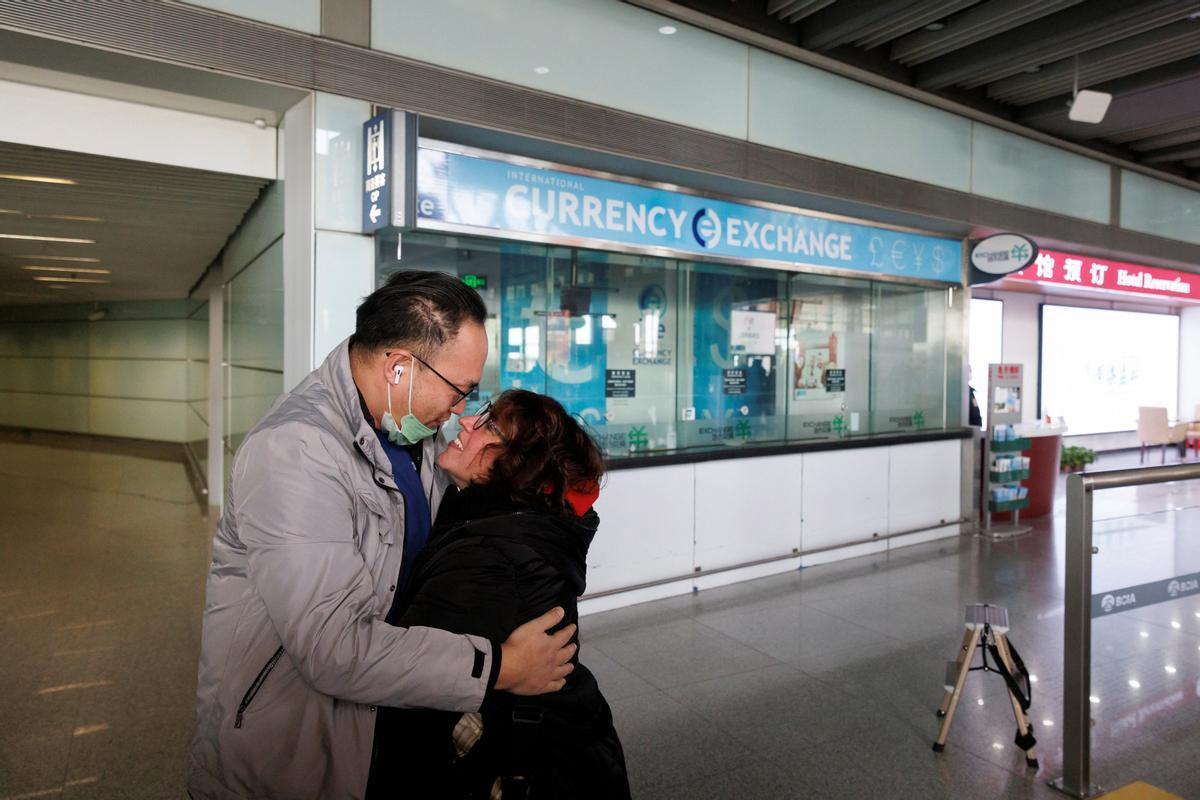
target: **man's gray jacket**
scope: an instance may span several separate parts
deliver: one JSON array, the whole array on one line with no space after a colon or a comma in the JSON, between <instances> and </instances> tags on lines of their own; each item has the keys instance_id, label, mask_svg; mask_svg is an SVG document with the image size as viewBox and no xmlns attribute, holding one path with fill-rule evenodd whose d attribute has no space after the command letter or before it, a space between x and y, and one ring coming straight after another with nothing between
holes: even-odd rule
<instances>
[{"instance_id":1,"label":"man's gray jacket","mask_svg":"<svg viewBox=\"0 0 1200 800\"><path fill-rule=\"evenodd\" d=\"M363 797L372 755L376 706L423 707L462 711L478 710L491 678L494 648L487 640L428 628L396 628L383 622L395 593L403 549L405 502L395 484L389 460L364 415L350 370L348 340L337 347L295 390L282 396L241 445L232 467L226 509L215 536L207 587L197 691L197 720L186 784L195 800L322 798L328 800ZM422 469L422 480L435 512L447 482L440 471ZM438 449L437 442L426 440L423 459L431 466Z\"/></svg>"}]
</instances>

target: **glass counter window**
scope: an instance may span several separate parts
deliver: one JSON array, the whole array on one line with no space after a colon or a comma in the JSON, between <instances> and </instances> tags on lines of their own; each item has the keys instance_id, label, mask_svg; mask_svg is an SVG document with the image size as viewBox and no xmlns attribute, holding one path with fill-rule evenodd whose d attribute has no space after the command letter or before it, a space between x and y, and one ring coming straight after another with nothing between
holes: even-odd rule
<instances>
[{"instance_id":1,"label":"glass counter window","mask_svg":"<svg viewBox=\"0 0 1200 800\"><path fill-rule=\"evenodd\" d=\"M464 237L407 233L400 239L394 231L377 236L379 283L397 269L430 269L452 273L479 291L488 309L489 354L478 394L468 405L469 409L505 388L518 387L552 395L586 424L609 457L840 438L878 433L940 429L958 417L946 413L948 327L961 318L948 308L949 290L694 261Z\"/></svg>"}]
</instances>

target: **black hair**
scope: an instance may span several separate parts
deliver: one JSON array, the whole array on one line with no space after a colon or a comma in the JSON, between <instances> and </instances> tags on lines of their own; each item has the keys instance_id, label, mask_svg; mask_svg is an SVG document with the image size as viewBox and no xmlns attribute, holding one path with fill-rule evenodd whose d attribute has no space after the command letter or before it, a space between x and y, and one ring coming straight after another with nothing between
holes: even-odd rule
<instances>
[{"instance_id":1,"label":"black hair","mask_svg":"<svg viewBox=\"0 0 1200 800\"><path fill-rule=\"evenodd\" d=\"M352 349L373 353L383 349L404 348L426 358L432 357L438 349L456 336L464 322L484 323L488 311L478 293L456 277L447 273L417 270L404 270L392 274L382 286L365 298L356 310L356 329L351 339Z\"/></svg>"}]
</instances>

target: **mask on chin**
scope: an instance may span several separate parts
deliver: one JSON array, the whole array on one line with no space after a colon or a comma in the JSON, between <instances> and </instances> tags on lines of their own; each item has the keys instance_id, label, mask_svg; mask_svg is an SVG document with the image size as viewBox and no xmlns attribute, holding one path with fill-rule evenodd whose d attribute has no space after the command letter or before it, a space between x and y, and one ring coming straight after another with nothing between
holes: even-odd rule
<instances>
[{"instance_id":1,"label":"mask on chin","mask_svg":"<svg viewBox=\"0 0 1200 800\"><path fill-rule=\"evenodd\" d=\"M392 382L388 383L387 395L388 399L388 409L383 415L381 422L382 428L386 431L389 441L400 446L414 445L435 434L437 430L424 424L412 414L412 396L416 365L415 359L413 363L414 374L410 376L408 396L408 413L403 416L398 425L392 413L391 388ZM400 374L400 368L397 368L397 380Z\"/></svg>"}]
</instances>

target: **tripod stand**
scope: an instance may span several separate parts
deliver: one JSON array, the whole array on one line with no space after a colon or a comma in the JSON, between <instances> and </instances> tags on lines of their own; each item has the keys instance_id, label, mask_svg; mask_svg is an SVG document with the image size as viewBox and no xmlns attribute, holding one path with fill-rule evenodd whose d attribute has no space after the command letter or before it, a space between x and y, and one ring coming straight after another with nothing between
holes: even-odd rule
<instances>
[{"instance_id":1,"label":"tripod stand","mask_svg":"<svg viewBox=\"0 0 1200 800\"><path fill-rule=\"evenodd\" d=\"M1034 749L1036 742L1027 714L1032 696L1029 674L1015 649L1008 641L1009 621L1007 608L982 604L966 606L965 634L956 660L947 663L945 694L937 712L938 716L943 718L938 736L933 746L934 752L943 752L968 672L979 671L998 673L1003 677L1017 726L1014 743L1024 751L1027 765L1036 769L1038 762ZM976 648L982 652L982 666L971 666ZM988 657L989 651L996 663L994 667L989 664ZM1025 684L1022 692L1021 679Z\"/></svg>"}]
</instances>

